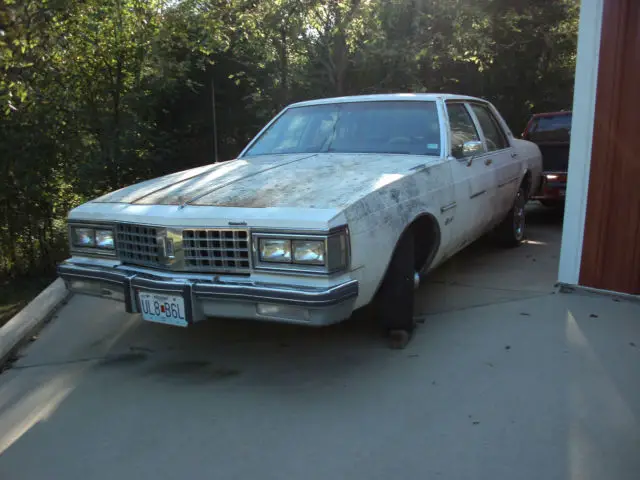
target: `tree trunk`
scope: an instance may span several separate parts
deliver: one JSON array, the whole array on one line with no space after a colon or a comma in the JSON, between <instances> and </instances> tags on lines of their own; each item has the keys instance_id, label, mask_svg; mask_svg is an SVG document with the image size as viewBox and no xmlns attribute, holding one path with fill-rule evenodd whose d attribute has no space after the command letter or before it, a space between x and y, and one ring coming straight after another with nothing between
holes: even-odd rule
<instances>
[{"instance_id":1,"label":"tree trunk","mask_svg":"<svg viewBox=\"0 0 640 480\"><path fill-rule=\"evenodd\" d=\"M121 180L120 169L120 160L121 99L124 77L124 65L123 52L121 46L123 29L122 20L122 7L120 0L116 0L117 15L118 17L116 36L116 43L117 61L113 86L112 98L113 108L113 123L111 145L112 183L111 187L119 188Z\"/></svg>"},{"instance_id":2,"label":"tree trunk","mask_svg":"<svg viewBox=\"0 0 640 480\"><path fill-rule=\"evenodd\" d=\"M288 104L289 96L289 62L287 48L287 41L288 39L286 19L280 27L278 46L280 65L280 89L279 102L281 108Z\"/></svg>"},{"instance_id":3,"label":"tree trunk","mask_svg":"<svg viewBox=\"0 0 640 480\"><path fill-rule=\"evenodd\" d=\"M334 45L334 63L335 67L334 76L334 83L337 95L341 96L345 94L345 84L344 86L348 65L348 52L345 35L342 31L336 37Z\"/></svg>"},{"instance_id":4,"label":"tree trunk","mask_svg":"<svg viewBox=\"0 0 640 480\"><path fill-rule=\"evenodd\" d=\"M122 65L119 58L116 74L116 79L112 98L113 102L113 113L112 146L110 156L111 156L112 170L112 183L111 187L117 188L120 187L120 171L119 167L120 161L120 113L121 115L120 108L122 81Z\"/></svg>"}]
</instances>

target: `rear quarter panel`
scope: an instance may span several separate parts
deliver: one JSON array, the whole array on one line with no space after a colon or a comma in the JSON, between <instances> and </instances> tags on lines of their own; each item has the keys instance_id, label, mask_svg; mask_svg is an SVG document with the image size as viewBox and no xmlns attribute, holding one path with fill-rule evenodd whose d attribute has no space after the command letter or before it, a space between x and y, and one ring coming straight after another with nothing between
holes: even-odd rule
<instances>
[{"instance_id":1,"label":"rear quarter panel","mask_svg":"<svg viewBox=\"0 0 640 480\"><path fill-rule=\"evenodd\" d=\"M523 174L527 171L531 173L531 185L530 192L534 192L538 190L541 181L542 167L542 156L539 147L534 143L529 141L513 138L512 142L514 149L518 152L518 157L522 163L523 170Z\"/></svg>"},{"instance_id":2,"label":"rear quarter panel","mask_svg":"<svg viewBox=\"0 0 640 480\"><path fill-rule=\"evenodd\" d=\"M540 150L537 145L529 141L523 140L516 138L499 111L491 104L489 104L502 125L514 150L518 155L518 161L521 162L521 173L523 178L527 172L531 172L531 192L537 191L541 181L542 165L542 156Z\"/></svg>"}]
</instances>

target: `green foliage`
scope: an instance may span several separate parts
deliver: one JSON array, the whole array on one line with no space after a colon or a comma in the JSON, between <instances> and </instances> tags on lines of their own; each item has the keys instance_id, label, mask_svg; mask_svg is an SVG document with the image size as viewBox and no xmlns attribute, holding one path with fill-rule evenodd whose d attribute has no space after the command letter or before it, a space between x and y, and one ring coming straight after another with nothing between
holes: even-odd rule
<instances>
[{"instance_id":1,"label":"green foliage","mask_svg":"<svg viewBox=\"0 0 640 480\"><path fill-rule=\"evenodd\" d=\"M571 107L578 13L576 0L86 0L4 0L0 12L0 277L47 271L65 255L65 216L69 209L104 192L144 179L214 161L214 138L221 160L232 158L279 108L293 101L326 96L401 91L466 93L492 99L514 128L521 128L531 112ZM217 139L213 133L213 91L215 95Z\"/></svg>"}]
</instances>

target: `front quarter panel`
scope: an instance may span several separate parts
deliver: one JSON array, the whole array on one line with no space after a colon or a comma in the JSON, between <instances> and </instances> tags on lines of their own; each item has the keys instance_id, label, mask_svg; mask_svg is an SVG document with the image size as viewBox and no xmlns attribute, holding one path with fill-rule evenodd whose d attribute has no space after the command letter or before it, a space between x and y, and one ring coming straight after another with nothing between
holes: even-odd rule
<instances>
[{"instance_id":1,"label":"front quarter panel","mask_svg":"<svg viewBox=\"0 0 640 480\"><path fill-rule=\"evenodd\" d=\"M367 304L372 300L384 276L398 239L415 219L423 215L432 215L441 227L441 236L438 250L431 265L439 263L445 246L449 239L447 229L443 227L445 214L450 216L451 212L441 213L441 207L453 202L450 165L445 159L403 176L386 178L382 174L379 182L381 186L373 192L345 209L344 214L349 226L351 242L351 257L352 277L360 281L360 291L356 308Z\"/></svg>"}]
</instances>

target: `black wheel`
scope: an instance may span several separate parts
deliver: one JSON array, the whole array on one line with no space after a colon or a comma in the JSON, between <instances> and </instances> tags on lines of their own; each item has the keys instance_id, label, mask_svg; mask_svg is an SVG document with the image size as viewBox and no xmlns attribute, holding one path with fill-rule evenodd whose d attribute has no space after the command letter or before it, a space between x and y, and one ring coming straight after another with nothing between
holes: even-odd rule
<instances>
[{"instance_id":1,"label":"black wheel","mask_svg":"<svg viewBox=\"0 0 640 480\"><path fill-rule=\"evenodd\" d=\"M507 247L515 247L522 244L525 236L525 228L526 224L525 219L526 190L521 186L518 191L512 208L509 212L507 216L498 227L496 232L500 243Z\"/></svg>"},{"instance_id":2,"label":"black wheel","mask_svg":"<svg viewBox=\"0 0 640 480\"><path fill-rule=\"evenodd\" d=\"M399 241L394 252L385 276L376 298L377 314L382 326L390 340L390 346L394 348L403 348L410 339L416 326L414 318L414 300L413 302L415 283L414 258L415 254L414 239L412 233L406 233Z\"/></svg>"}]
</instances>

